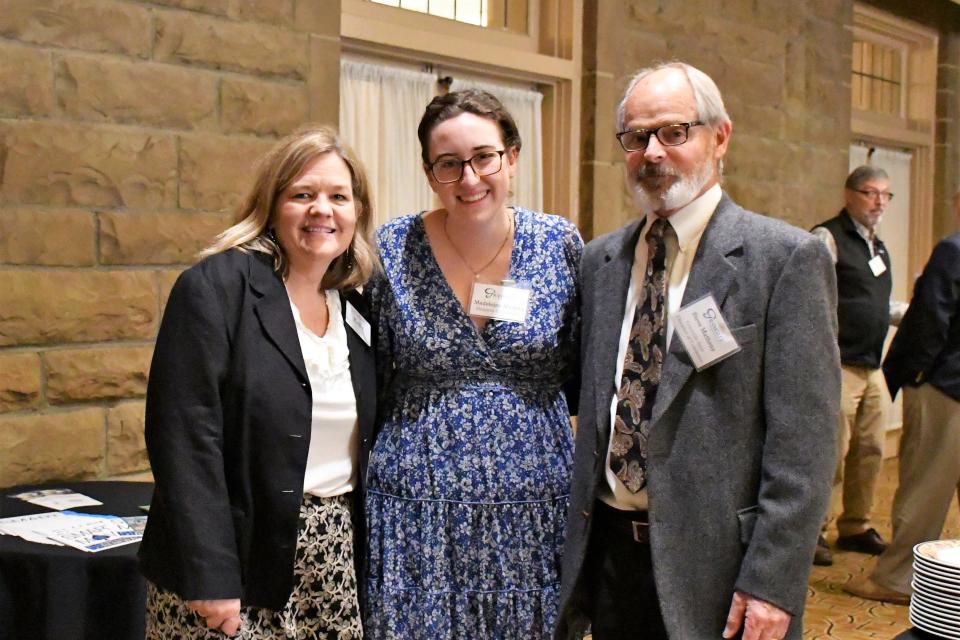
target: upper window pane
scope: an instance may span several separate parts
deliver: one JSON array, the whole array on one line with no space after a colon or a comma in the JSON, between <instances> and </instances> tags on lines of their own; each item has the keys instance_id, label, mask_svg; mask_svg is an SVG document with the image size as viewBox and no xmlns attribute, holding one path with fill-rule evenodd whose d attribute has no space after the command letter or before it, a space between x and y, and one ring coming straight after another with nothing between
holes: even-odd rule
<instances>
[{"instance_id":1,"label":"upper window pane","mask_svg":"<svg viewBox=\"0 0 960 640\"><path fill-rule=\"evenodd\" d=\"M374 3L391 6L454 20L487 28L498 29L519 33L526 33L528 24L528 0L368 0Z\"/></svg>"},{"instance_id":2,"label":"upper window pane","mask_svg":"<svg viewBox=\"0 0 960 640\"><path fill-rule=\"evenodd\" d=\"M901 49L886 46L866 40L854 40L853 47L852 76L851 80L852 92L852 106L857 109L898 116L902 116L902 86L903 82L902 71L903 65Z\"/></svg>"}]
</instances>

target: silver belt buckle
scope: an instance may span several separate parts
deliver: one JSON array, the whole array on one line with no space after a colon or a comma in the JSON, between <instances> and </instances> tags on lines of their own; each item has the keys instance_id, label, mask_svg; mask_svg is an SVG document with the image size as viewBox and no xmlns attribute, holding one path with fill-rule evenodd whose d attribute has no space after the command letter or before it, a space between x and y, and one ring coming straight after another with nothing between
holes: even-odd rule
<instances>
[{"instance_id":1,"label":"silver belt buckle","mask_svg":"<svg viewBox=\"0 0 960 640\"><path fill-rule=\"evenodd\" d=\"M645 522L635 521L631 521L633 533L633 538L635 542L642 543L647 542L649 538L648 531L649 524Z\"/></svg>"}]
</instances>

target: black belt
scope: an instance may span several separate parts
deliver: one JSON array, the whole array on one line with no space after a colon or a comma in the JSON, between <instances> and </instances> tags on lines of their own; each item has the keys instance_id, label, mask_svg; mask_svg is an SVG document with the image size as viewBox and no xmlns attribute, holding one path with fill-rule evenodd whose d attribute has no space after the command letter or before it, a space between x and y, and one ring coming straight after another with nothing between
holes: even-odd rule
<instances>
[{"instance_id":1,"label":"black belt","mask_svg":"<svg viewBox=\"0 0 960 640\"><path fill-rule=\"evenodd\" d=\"M626 511L617 509L600 500L596 500L594 509L595 517L595 524L601 522L604 527L618 535L630 537L634 541L641 544L649 544L649 534L650 528L647 511Z\"/></svg>"}]
</instances>

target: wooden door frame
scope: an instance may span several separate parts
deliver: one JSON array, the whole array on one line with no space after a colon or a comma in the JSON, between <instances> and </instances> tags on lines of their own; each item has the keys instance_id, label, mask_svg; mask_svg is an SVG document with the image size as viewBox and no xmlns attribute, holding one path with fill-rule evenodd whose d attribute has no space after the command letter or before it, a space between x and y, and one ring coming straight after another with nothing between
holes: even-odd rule
<instances>
[{"instance_id":1,"label":"wooden door frame","mask_svg":"<svg viewBox=\"0 0 960 640\"><path fill-rule=\"evenodd\" d=\"M908 241L908 273L919 273L925 264L933 247L934 227L936 86L938 35L936 31L874 8L854 3L853 38L865 39L901 49L907 62L904 68L904 90L902 100L903 113L900 117L874 113L857 109L851 109L851 143L860 142L870 145L904 149L912 153L910 184L910 237ZM912 295L912 280L908 290Z\"/></svg>"}]
</instances>

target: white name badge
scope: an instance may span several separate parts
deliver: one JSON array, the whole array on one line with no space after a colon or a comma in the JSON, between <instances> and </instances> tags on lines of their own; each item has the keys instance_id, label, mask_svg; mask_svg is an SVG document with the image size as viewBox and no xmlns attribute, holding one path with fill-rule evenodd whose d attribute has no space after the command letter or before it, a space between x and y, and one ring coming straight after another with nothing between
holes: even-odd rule
<instances>
[{"instance_id":1,"label":"white name badge","mask_svg":"<svg viewBox=\"0 0 960 640\"><path fill-rule=\"evenodd\" d=\"M469 310L470 315L523 324L527 321L531 291L514 285L498 285L478 282L473 285Z\"/></svg>"},{"instance_id":2,"label":"white name badge","mask_svg":"<svg viewBox=\"0 0 960 640\"><path fill-rule=\"evenodd\" d=\"M671 316L675 333L680 336L683 345L698 372L739 351L741 348L732 334L720 311L712 294L708 295L687 305Z\"/></svg>"},{"instance_id":3,"label":"white name badge","mask_svg":"<svg viewBox=\"0 0 960 640\"><path fill-rule=\"evenodd\" d=\"M878 277L886 271L886 266L882 259L882 257L878 254L871 259L868 264L874 276Z\"/></svg>"},{"instance_id":4,"label":"white name badge","mask_svg":"<svg viewBox=\"0 0 960 640\"><path fill-rule=\"evenodd\" d=\"M347 323L361 339L365 342L367 346L371 346L371 328L370 324L355 308L350 302L346 302L346 310L345 317Z\"/></svg>"}]
</instances>

